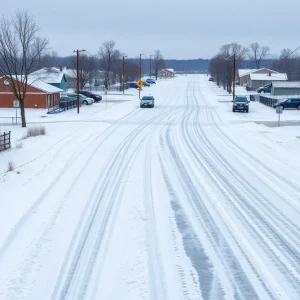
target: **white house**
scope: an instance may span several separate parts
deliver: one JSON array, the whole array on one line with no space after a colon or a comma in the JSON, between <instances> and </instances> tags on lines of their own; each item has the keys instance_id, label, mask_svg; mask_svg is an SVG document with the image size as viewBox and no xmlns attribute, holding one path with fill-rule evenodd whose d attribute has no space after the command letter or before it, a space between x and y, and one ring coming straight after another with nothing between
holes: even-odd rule
<instances>
[{"instance_id":1,"label":"white house","mask_svg":"<svg viewBox=\"0 0 300 300\"><path fill-rule=\"evenodd\" d=\"M260 87L275 81L286 81L288 80L287 75L286 73L275 73L269 72L268 74L260 73L250 73L248 76L248 80L247 84L249 88L254 89L256 89Z\"/></svg>"}]
</instances>

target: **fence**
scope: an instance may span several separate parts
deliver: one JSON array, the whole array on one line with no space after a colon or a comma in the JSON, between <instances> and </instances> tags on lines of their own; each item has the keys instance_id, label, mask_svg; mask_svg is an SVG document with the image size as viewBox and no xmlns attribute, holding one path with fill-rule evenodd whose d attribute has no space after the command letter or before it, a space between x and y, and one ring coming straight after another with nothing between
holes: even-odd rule
<instances>
[{"instance_id":1,"label":"fence","mask_svg":"<svg viewBox=\"0 0 300 300\"><path fill-rule=\"evenodd\" d=\"M48 108L48 114L51 114L60 113L67 110L72 109L77 107L77 100L72 100L70 101L63 101L58 104L60 105L56 105Z\"/></svg>"},{"instance_id":2,"label":"fence","mask_svg":"<svg viewBox=\"0 0 300 300\"><path fill-rule=\"evenodd\" d=\"M7 133L0 134L0 151L3 151L8 149L11 148L11 133L10 131Z\"/></svg>"},{"instance_id":3,"label":"fence","mask_svg":"<svg viewBox=\"0 0 300 300\"><path fill-rule=\"evenodd\" d=\"M259 96L259 102L270 107L274 107L272 106L278 102L278 99L271 98L263 96Z\"/></svg>"},{"instance_id":4,"label":"fence","mask_svg":"<svg viewBox=\"0 0 300 300\"><path fill-rule=\"evenodd\" d=\"M22 118L20 117L0 117L0 125L15 125L22 124L20 123L22 122L17 120Z\"/></svg>"},{"instance_id":5,"label":"fence","mask_svg":"<svg viewBox=\"0 0 300 300\"><path fill-rule=\"evenodd\" d=\"M250 94L250 101L259 101L260 95L258 95Z\"/></svg>"}]
</instances>

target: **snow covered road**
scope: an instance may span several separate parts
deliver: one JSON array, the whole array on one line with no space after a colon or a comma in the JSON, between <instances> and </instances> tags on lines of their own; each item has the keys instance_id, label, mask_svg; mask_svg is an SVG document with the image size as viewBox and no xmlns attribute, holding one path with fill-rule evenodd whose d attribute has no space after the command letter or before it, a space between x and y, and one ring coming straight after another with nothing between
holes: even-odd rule
<instances>
[{"instance_id":1,"label":"snow covered road","mask_svg":"<svg viewBox=\"0 0 300 300\"><path fill-rule=\"evenodd\" d=\"M284 155L290 150L278 145L272 156L264 147L272 143L264 137L251 134L231 121L245 117L228 113L231 104L217 102L216 89L206 76L181 76L169 81L159 81L157 85L147 89L156 97L156 106L152 109L140 109L138 101L127 102L111 108L109 114L95 113L92 118L77 123L75 119L60 124L62 131L66 130L65 137L46 153L43 157L20 168L20 174L15 173L3 175L0 184L0 300L63 300L101 299L110 300L140 300L285 299L300 299L300 207L299 160L293 161ZM54 121L46 126L57 126Z\"/></svg>"}]
</instances>

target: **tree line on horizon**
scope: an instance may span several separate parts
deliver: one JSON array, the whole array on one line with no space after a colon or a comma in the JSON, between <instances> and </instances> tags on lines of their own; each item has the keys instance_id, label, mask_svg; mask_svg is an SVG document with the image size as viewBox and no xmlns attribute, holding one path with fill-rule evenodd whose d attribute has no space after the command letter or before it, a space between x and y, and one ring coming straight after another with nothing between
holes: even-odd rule
<instances>
[{"instance_id":1,"label":"tree line on horizon","mask_svg":"<svg viewBox=\"0 0 300 300\"><path fill-rule=\"evenodd\" d=\"M237 70L241 68L250 68L259 69L262 67L267 67L281 73L286 73L289 81L296 81L300 80L300 56L297 52L287 48L284 48L281 52L279 56L271 55L269 46L262 46L256 42L247 47L245 47L237 43L226 44L221 46L218 53L209 61L208 71L211 76L215 77L217 85L222 87L230 93L231 93L234 68L233 56L235 55L236 69Z\"/></svg>"}]
</instances>

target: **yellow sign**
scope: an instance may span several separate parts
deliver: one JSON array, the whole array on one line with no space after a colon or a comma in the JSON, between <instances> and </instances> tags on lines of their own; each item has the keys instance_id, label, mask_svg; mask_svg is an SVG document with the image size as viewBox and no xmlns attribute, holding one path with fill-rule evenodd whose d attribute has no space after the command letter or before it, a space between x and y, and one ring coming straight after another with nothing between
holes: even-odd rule
<instances>
[{"instance_id":1,"label":"yellow sign","mask_svg":"<svg viewBox=\"0 0 300 300\"><path fill-rule=\"evenodd\" d=\"M139 88L141 88L143 85L143 81L142 80L138 80L136 83Z\"/></svg>"}]
</instances>

